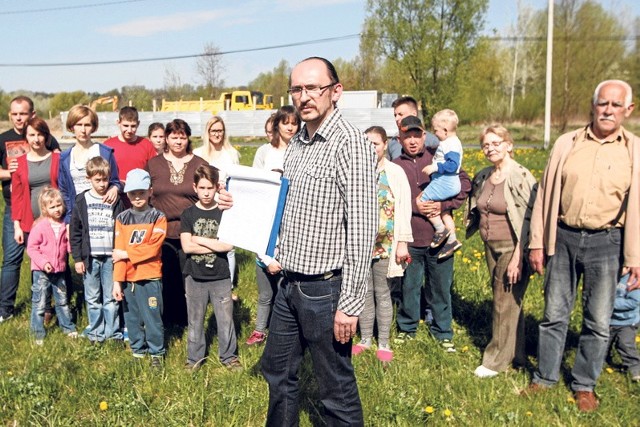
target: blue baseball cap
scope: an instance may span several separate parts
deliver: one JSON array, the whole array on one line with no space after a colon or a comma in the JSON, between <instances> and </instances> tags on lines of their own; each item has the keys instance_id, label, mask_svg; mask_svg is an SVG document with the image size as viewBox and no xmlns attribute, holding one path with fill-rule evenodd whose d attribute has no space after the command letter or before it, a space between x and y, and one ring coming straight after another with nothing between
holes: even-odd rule
<instances>
[{"instance_id":1,"label":"blue baseball cap","mask_svg":"<svg viewBox=\"0 0 640 427\"><path fill-rule=\"evenodd\" d=\"M125 193L138 190L148 190L151 186L151 180L150 176L148 172L142 169L137 168L132 170L127 173L124 190Z\"/></svg>"}]
</instances>

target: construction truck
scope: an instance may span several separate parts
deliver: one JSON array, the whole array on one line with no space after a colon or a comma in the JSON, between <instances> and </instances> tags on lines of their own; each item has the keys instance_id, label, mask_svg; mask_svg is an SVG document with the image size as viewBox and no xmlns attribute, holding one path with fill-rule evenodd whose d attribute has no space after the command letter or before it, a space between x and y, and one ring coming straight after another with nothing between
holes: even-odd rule
<instances>
[{"instance_id":1,"label":"construction truck","mask_svg":"<svg viewBox=\"0 0 640 427\"><path fill-rule=\"evenodd\" d=\"M167 101L163 99L162 103L161 110L166 112L189 111L210 112L217 115L220 111L236 111L273 109L273 96L264 94L258 91L239 90L241 91L226 92L222 93L219 99L215 100L193 100Z\"/></svg>"},{"instance_id":2,"label":"construction truck","mask_svg":"<svg viewBox=\"0 0 640 427\"><path fill-rule=\"evenodd\" d=\"M104 96L91 101L89 108L93 110L93 111L97 111L97 107L100 105L111 104L111 111L118 111L118 96Z\"/></svg>"}]
</instances>

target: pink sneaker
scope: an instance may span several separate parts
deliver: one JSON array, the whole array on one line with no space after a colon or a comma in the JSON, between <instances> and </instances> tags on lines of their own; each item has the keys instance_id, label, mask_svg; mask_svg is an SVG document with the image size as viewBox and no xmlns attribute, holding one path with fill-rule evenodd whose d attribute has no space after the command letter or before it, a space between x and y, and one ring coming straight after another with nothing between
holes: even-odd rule
<instances>
[{"instance_id":1,"label":"pink sneaker","mask_svg":"<svg viewBox=\"0 0 640 427\"><path fill-rule=\"evenodd\" d=\"M393 359L393 351L388 349L383 348L378 350L377 349L376 355L377 359L384 363L388 363L392 361Z\"/></svg>"},{"instance_id":2,"label":"pink sneaker","mask_svg":"<svg viewBox=\"0 0 640 427\"><path fill-rule=\"evenodd\" d=\"M371 347L364 345L360 343L357 344L352 346L352 355L358 355L367 350Z\"/></svg>"},{"instance_id":3,"label":"pink sneaker","mask_svg":"<svg viewBox=\"0 0 640 427\"><path fill-rule=\"evenodd\" d=\"M264 342L266 338L266 334L265 333L254 330L246 342L247 345L252 345L259 344Z\"/></svg>"}]
</instances>

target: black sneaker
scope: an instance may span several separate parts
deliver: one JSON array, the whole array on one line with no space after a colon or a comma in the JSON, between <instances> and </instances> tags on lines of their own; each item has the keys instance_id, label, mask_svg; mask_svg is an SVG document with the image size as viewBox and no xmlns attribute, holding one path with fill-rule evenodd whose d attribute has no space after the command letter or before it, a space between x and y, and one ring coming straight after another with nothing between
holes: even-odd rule
<instances>
[{"instance_id":1,"label":"black sneaker","mask_svg":"<svg viewBox=\"0 0 640 427\"><path fill-rule=\"evenodd\" d=\"M438 254L438 259L444 259L449 257L453 255L455 251L459 250L462 246L461 242L457 240L454 241L450 243L447 243L443 246L442 247Z\"/></svg>"},{"instance_id":2,"label":"black sneaker","mask_svg":"<svg viewBox=\"0 0 640 427\"><path fill-rule=\"evenodd\" d=\"M435 232L433 236L432 241L430 245L431 248L437 248L441 246L447 239L451 233L452 231L448 229L443 230L445 231L439 232Z\"/></svg>"},{"instance_id":3,"label":"black sneaker","mask_svg":"<svg viewBox=\"0 0 640 427\"><path fill-rule=\"evenodd\" d=\"M158 369L158 370L162 368L162 356L151 356L151 367L154 369Z\"/></svg>"},{"instance_id":4,"label":"black sneaker","mask_svg":"<svg viewBox=\"0 0 640 427\"><path fill-rule=\"evenodd\" d=\"M13 314L8 314L0 316L0 323L2 323L12 318L13 318Z\"/></svg>"}]
</instances>

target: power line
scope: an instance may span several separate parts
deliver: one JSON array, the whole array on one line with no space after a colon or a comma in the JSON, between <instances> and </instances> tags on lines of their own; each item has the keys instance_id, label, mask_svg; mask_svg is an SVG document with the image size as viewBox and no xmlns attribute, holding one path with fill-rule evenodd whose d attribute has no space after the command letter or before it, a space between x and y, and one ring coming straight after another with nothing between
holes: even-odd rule
<instances>
[{"instance_id":1,"label":"power line","mask_svg":"<svg viewBox=\"0 0 640 427\"><path fill-rule=\"evenodd\" d=\"M348 35L300 42L253 48L232 50L219 52L163 57L101 61L58 63L28 63L0 64L0 67L47 67L70 66L106 65L113 64L136 63L162 61L194 58L210 56L216 56L260 51L278 49L288 47L292 47L324 43L345 40L360 37L360 33Z\"/></svg>"},{"instance_id":2,"label":"power line","mask_svg":"<svg viewBox=\"0 0 640 427\"><path fill-rule=\"evenodd\" d=\"M130 3L146 1L148 0L120 0L118 1L114 1L101 3L89 4L70 6L62 6L49 8L37 9L18 10L8 11L0 11L0 15L13 15L46 12L65 10L76 9L83 9L106 6L118 4Z\"/></svg>"}]
</instances>

